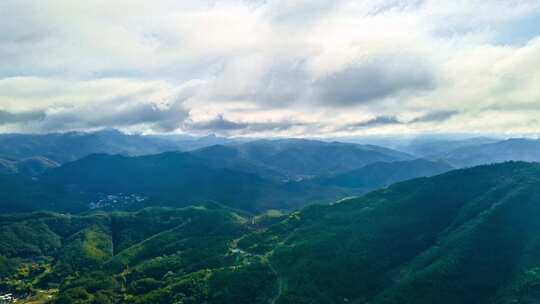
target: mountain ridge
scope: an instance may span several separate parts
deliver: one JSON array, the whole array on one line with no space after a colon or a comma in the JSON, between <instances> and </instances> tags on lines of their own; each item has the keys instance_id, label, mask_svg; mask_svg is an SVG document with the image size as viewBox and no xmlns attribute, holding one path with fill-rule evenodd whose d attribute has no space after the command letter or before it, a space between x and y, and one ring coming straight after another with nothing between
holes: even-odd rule
<instances>
[{"instance_id":1,"label":"mountain ridge","mask_svg":"<svg viewBox=\"0 0 540 304\"><path fill-rule=\"evenodd\" d=\"M54 303L92 303L96 301L144 304L184 302L199 303L344 303L396 304L401 303L474 303L485 304L534 303L540 300L540 293L534 291L540 282L540 223L537 219L540 214L540 163L509 162L451 171L443 174L400 182L357 198L330 205L313 205L286 215L274 214L276 220L259 221L216 206L176 208L150 208L132 212L94 212L75 216L50 213L0 215L0 288L49 294L51 286L60 288ZM34 272L16 272L34 264ZM19 282L34 282L26 286Z\"/></svg>"}]
</instances>

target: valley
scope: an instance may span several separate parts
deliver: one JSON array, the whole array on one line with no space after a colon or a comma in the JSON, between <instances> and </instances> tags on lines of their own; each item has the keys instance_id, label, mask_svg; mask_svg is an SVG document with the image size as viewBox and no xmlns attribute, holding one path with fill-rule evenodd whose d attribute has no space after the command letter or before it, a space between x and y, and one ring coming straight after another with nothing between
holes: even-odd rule
<instances>
[{"instance_id":1,"label":"valley","mask_svg":"<svg viewBox=\"0 0 540 304\"><path fill-rule=\"evenodd\" d=\"M95 211L79 215L65 215L54 213L36 213L1 216L0 223L1 289L12 293L38 295L44 290L59 290L54 303L255 303L414 303L495 303L512 303L513 299L535 296L528 291L539 283L536 269L540 268L538 238L540 226L535 219L540 216L539 193L535 190L540 184L540 167L536 164L512 162L453 171L435 177L414 179L332 205L313 205L287 215L273 212L255 218L217 205L179 208L148 208L137 211ZM476 291L463 294L463 289ZM447 301L439 299L443 292Z\"/></svg>"},{"instance_id":2,"label":"valley","mask_svg":"<svg viewBox=\"0 0 540 304\"><path fill-rule=\"evenodd\" d=\"M437 0L113 0L0 0L0 304L540 304L540 0L441 1Z\"/></svg>"},{"instance_id":3,"label":"valley","mask_svg":"<svg viewBox=\"0 0 540 304\"><path fill-rule=\"evenodd\" d=\"M536 290L540 265L538 235L540 168L537 163L509 161L518 157L508 154L497 159L503 162L469 168L456 159L478 159L479 153L518 142L522 150L534 141L479 142L471 141L455 143L456 155L467 152L469 156L432 155L438 143L417 147L418 151L428 151L423 157L374 145L289 139L285 140L261 140L212 145L191 150L138 155L90 154L68 162L55 163L40 155L0 162L6 169L0 173L0 248L0 293L17 298L17 303L52 304L78 303L83 304L110 303L142 304L199 303L355 303L360 304L443 303L532 303L540 298Z\"/></svg>"}]
</instances>

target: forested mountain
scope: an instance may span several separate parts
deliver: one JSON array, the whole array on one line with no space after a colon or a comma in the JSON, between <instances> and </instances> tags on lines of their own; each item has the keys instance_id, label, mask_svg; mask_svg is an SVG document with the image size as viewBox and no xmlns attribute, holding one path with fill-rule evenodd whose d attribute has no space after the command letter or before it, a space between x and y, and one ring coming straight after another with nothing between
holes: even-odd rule
<instances>
[{"instance_id":1,"label":"forested mountain","mask_svg":"<svg viewBox=\"0 0 540 304\"><path fill-rule=\"evenodd\" d=\"M540 304L540 0L443 1L439 0L137 0L0 0L0 304Z\"/></svg>"},{"instance_id":2,"label":"forested mountain","mask_svg":"<svg viewBox=\"0 0 540 304\"><path fill-rule=\"evenodd\" d=\"M374 145L299 139L255 140L239 140L209 136L204 137L178 136L129 135L113 129L106 129L101 131L91 132L75 132L40 134L0 134L0 159L4 162L0 166L1 171L13 171L13 164L6 165L6 161L43 160L60 164L77 160L92 154L119 154L127 156L136 156L156 154L172 151L190 151L218 167L240 169L271 179L284 180L299 180L323 175L336 174L360 168L371 163L410 160L420 157L437 161L441 160L457 167L465 167L507 161L540 161L540 140L517 138L500 141L494 138L473 138L457 140L427 139L418 138L407 145L399 145L399 151Z\"/></svg>"},{"instance_id":3,"label":"forested mountain","mask_svg":"<svg viewBox=\"0 0 540 304\"><path fill-rule=\"evenodd\" d=\"M79 212L89 209L135 209L147 206L172 206L179 207L212 201L234 208L256 213L269 209L293 210L311 203L327 202L351 195L365 192L387 184L388 180L373 176L373 181L359 189L339 191L333 189L293 186L296 182L317 176L345 172L350 169L357 169L374 162L410 159L409 155L382 147L304 140L269 140L207 147L188 152L167 152L159 154L137 156L102 154L81 155L88 152L75 142L71 143L80 154L65 153L58 159L82 158L61 164L43 157L36 157L24 159L0 159L0 172L11 176L0 178L0 189L6 189L0 196L0 210L4 212L14 212L38 210L48 210L64 212ZM125 138L136 142L143 137L131 136L112 131L104 131L100 133L85 134L64 134L61 146L68 145L71 139L78 138L82 142L115 137L119 138L118 148ZM425 172L412 170L411 174L389 179L393 181L422 176ZM36 146L31 146L27 154L39 154L45 152ZM133 152L135 147L125 142L124 148ZM99 149L108 149L112 147L104 143Z\"/></svg>"},{"instance_id":4,"label":"forested mountain","mask_svg":"<svg viewBox=\"0 0 540 304\"><path fill-rule=\"evenodd\" d=\"M187 152L167 152L159 154L136 156L95 154L61 164L44 157L37 157L18 159L0 158L0 174L7 175L0 178L0 210L4 212L24 212L36 210L48 210L64 212L79 212L91 209L124 209L133 210L148 206L165 206L180 207L211 201L233 208L253 213L263 212L269 209L292 210L314 203L325 204L351 196L356 196L393 183L413 178L440 174L451 169L447 162L456 167L468 166L467 164L498 162L510 159L536 160L538 140L509 140L490 144L468 145L440 156L432 156L433 160L415 159L408 154L376 146L306 140L287 139L283 140L264 140L224 145L215 145ZM112 133L124 138L128 135ZM105 136L95 133L87 136Z\"/></svg>"},{"instance_id":5,"label":"forested mountain","mask_svg":"<svg viewBox=\"0 0 540 304\"><path fill-rule=\"evenodd\" d=\"M447 153L451 151L468 147L494 143L499 142L500 139L488 137L482 137L447 139L437 138L439 137L431 138L424 138L420 137L412 140L412 141L405 145L399 145L398 149L420 157L431 157Z\"/></svg>"},{"instance_id":6,"label":"forested mountain","mask_svg":"<svg viewBox=\"0 0 540 304\"><path fill-rule=\"evenodd\" d=\"M136 195L141 198L138 207L148 204L155 204L163 206L175 206L180 207L208 201L215 201L228 206L253 212L266 209L264 205L265 197L270 195L274 189L274 184L253 174L231 169L216 168L209 166L202 160L189 153L177 152L169 152L155 155L132 157L117 155L95 154L77 161L69 163L48 172L42 176L42 183L49 185L60 185L67 191L81 193L90 201L97 201L106 196ZM285 208L280 201L274 201L274 208Z\"/></svg>"},{"instance_id":7,"label":"forested mountain","mask_svg":"<svg viewBox=\"0 0 540 304\"><path fill-rule=\"evenodd\" d=\"M279 303L342 303L345 298L354 303L514 303L535 303L540 295L534 291L539 282L538 272L540 251L539 246L540 225L537 220L540 215L540 164L507 163L454 171L435 177L418 179L398 184L334 206L315 206L291 215L287 220L260 233L256 233L238 243L244 250L261 254L272 252L270 260L282 276L285 287Z\"/></svg>"},{"instance_id":8,"label":"forested mountain","mask_svg":"<svg viewBox=\"0 0 540 304\"><path fill-rule=\"evenodd\" d=\"M381 162L373 163L357 169L338 174L318 176L312 179L303 180L296 182L291 182L283 184L280 188L287 192L290 201L296 198L304 202L301 206L309 205L305 202L316 203L333 203L337 200L345 199L361 195L373 190L387 186L394 183L420 177L427 177L445 173L453 168L444 162L437 162L421 159L413 160L390 162Z\"/></svg>"},{"instance_id":9,"label":"forested mountain","mask_svg":"<svg viewBox=\"0 0 540 304\"><path fill-rule=\"evenodd\" d=\"M82 211L88 208L135 209L147 206L168 206L181 207L199 203L213 201L236 209L257 213L270 209L292 210L314 203L326 203L352 195L358 195L395 182L417 177L434 175L450 170L449 166L439 163L421 160L385 163L380 162L340 175L304 181L279 181L276 177L283 174L262 165L250 165L249 161L229 154L239 152L234 148L215 146L194 153L178 152L171 152L154 155L131 157L117 155L95 154L47 171L36 180L21 179L20 186L11 190L12 199L4 197L3 207L7 202L11 208L6 211L28 211L33 199L37 210ZM67 199L74 201L70 207L64 203ZM38 207L41 200L46 200L42 208ZM52 209L51 202L56 202L57 209ZM17 202L25 207L16 209ZM33 191L25 191L24 186L29 187ZM358 184L351 184L352 179L357 180ZM24 195L22 200L17 194Z\"/></svg>"},{"instance_id":10,"label":"forested mountain","mask_svg":"<svg viewBox=\"0 0 540 304\"><path fill-rule=\"evenodd\" d=\"M427 177L443 173L452 170L451 166L443 162L437 162L421 159L415 159L417 160L390 162L379 162L367 165L358 169L335 175L319 177L299 183L307 186L324 188L325 187L332 187L356 189L360 191L370 190L417 177Z\"/></svg>"},{"instance_id":11,"label":"forested mountain","mask_svg":"<svg viewBox=\"0 0 540 304\"><path fill-rule=\"evenodd\" d=\"M443 153L426 156L431 159L438 159L443 160L457 167L469 167L484 164L495 163L507 161L521 161L536 162L540 161L540 140L536 139L515 138L491 143L480 144L467 146L447 151Z\"/></svg>"},{"instance_id":12,"label":"forested mountain","mask_svg":"<svg viewBox=\"0 0 540 304\"><path fill-rule=\"evenodd\" d=\"M540 281L540 203L540 165L515 162L452 171L438 176L407 181L334 205L314 206L268 221L259 221L219 206L193 207L181 209L146 209L136 212L94 213L76 216L42 213L0 217L0 259L1 289L19 294L51 295L57 303L386 303L537 303L540 299L538 288Z\"/></svg>"},{"instance_id":13,"label":"forested mountain","mask_svg":"<svg viewBox=\"0 0 540 304\"><path fill-rule=\"evenodd\" d=\"M212 136L200 137L178 136L156 136L130 135L114 130L103 130L95 132L76 132L41 134L0 134L0 157L6 164L3 171L15 171L12 164L7 164L7 161L44 160L60 164L77 160L92 154L118 154L128 156L137 156L155 154L172 151L194 151L193 153L218 167L233 169L237 168L259 174L272 179L299 179L324 174L331 174L359 168L367 164L380 161L395 161L413 158L402 152L371 145L362 145L334 142L295 139L240 141Z\"/></svg>"},{"instance_id":14,"label":"forested mountain","mask_svg":"<svg viewBox=\"0 0 540 304\"><path fill-rule=\"evenodd\" d=\"M135 155L152 154L179 149L174 143L161 139L136 135L128 135L115 130L105 130L91 133L79 132L56 133L46 134L6 134L0 135L0 157L13 159L17 160L26 158L37 157L44 157L59 163L73 161L94 153L101 153Z\"/></svg>"},{"instance_id":15,"label":"forested mountain","mask_svg":"<svg viewBox=\"0 0 540 304\"><path fill-rule=\"evenodd\" d=\"M194 151L193 154L203 159L214 166L226 168L234 168L252 172L267 178L285 181L294 180L300 180L317 176L341 173L360 168L366 165L377 162L389 162L413 159L411 155L394 150L371 145L363 145L346 143L296 139L284 139L280 140L260 140L225 146L211 146Z\"/></svg>"},{"instance_id":16,"label":"forested mountain","mask_svg":"<svg viewBox=\"0 0 540 304\"><path fill-rule=\"evenodd\" d=\"M33 157L29 158L25 158L20 160L4 159L0 158L0 174L19 174L29 176L36 176L41 174L48 169L53 168L60 166L60 164L56 162L43 157Z\"/></svg>"},{"instance_id":17,"label":"forested mountain","mask_svg":"<svg viewBox=\"0 0 540 304\"><path fill-rule=\"evenodd\" d=\"M0 174L0 213L19 212L30 212L40 210L45 210L67 212L80 212L88 209L88 205L90 201L88 198L72 191L63 185L49 184L45 184L35 177L33 177L22 174L14 173L16 174Z\"/></svg>"},{"instance_id":18,"label":"forested mountain","mask_svg":"<svg viewBox=\"0 0 540 304\"><path fill-rule=\"evenodd\" d=\"M341 173L362 167L369 164L377 162L389 162L414 159L411 155L394 150L372 145L364 145L336 142L328 142L298 139L286 139L282 140L258 140L234 146L242 157L253 162L284 173L291 179L300 179L322 175Z\"/></svg>"},{"instance_id":19,"label":"forested mountain","mask_svg":"<svg viewBox=\"0 0 540 304\"><path fill-rule=\"evenodd\" d=\"M152 297L146 294L181 276L189 283L189 275L197 273L210 274L210 269L221 270L224 276L228 276L228 267L236 264L236 258L229 254L229 242L247 232L244 218L227 210L201 207L191 207L183 209L147 209L134 213L96 213L88 215L73 216L50 213L39 213L0 217L0 292L14 292L18 298L26 297L38 303L46 303L48 297L56 297L54 303L131 303L143 301L152 304ZM221 277L211 278L214 285L226 288L226 282ZM272 285L270 280L268 288L271 294Z\"/></svg>"}]
</instances>

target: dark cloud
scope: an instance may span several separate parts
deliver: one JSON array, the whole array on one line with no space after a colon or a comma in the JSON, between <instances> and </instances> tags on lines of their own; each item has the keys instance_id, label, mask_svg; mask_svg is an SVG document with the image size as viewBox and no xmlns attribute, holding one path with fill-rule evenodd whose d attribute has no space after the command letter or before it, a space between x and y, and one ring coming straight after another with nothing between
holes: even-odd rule
<instances>
[{"instance_id":1,"label":"dark cloud","mask_svg":"<svg viewBox=\"0 0 540 304\"><path fill-rule=\"evenodd\" d=\"M49 114L42 124L42 129L49 131L94 128L120 128L141 125L145 125L155 131L162 132L168 132L180 128L185 119L189 116L189 111L184 106L184 100L190 96L188 94L178 96L167 104L159 106L154 103L146 102L136 102L135 95L121 96L96 105L89 105L78 107L73 107Z\"/></svg>"},{"instance_id":2,"label":"dark cloud","mask_svg":"<svg viewBox=\"0 0 540 304\"><path fill-rule=\"evenodd\" d=\"M457 114L457 111L438 111L434 112L429 113L414 119L413 120L408 122L408 123L429 122L440 122L445 121Z\"/></svg>"},{"instance_id":3,"label":"dark cloud","mask_svg":"<svg viewBox=\"0 0 540 304\"><path fill-rule=\"evenodd\" d=\"M312 124L301 122L290 121L266 122L238 122L227 119L222 115L218 115L217 117L211 120L199 122L187 122L183 125L186 130L201 131L209 131L217 133L229 133L233 132L242 133L272 131L283 131L298 126L308 126Z\"/></svg>"},{"instance_id":4,"label":"dark cloud","mask_svg":"<svg viewBox=\"0 0 540 304\"><path fill-rule=\"evenodd\" d=\"M398 120L399 119L395 116L378 116L374 118L366 121L356 123L351 126L358 127L369 127L383 125L398 124L402 124L402 122Z\"/></svg>"},{"instance_id":5,"label":"dark cloud","mask_svg":"<svg viewBox=\"0 0 540 304\"><path fill-rule=\"evenodd\" d=\"M283 1L281 5L269 6L274 9L270 10L268 15L274 23L292 26L307 26L317 21L322 17L329 14L334 8L338 7L341 1L337 0L328 1L326 0L310 0L297 3L296 5L292 4L288 1Z\"/></svg>"},{"instance_id":6,"label":"dark cloud","mask_svg":"<svg viewBox=\"0 0 540 304\"><path fill-rule=\"evenodd\" d=\"M179 103L174 103L165 108L160 108L153 104L140 104L123 109L115 110L91 122L97 126L107 125L119 127L124 126L128 126L142 124L148 124L157 131L172 131L179 128L184 120L188 117L188 111Z\"/></svg>"},{"instance_id":7,"label":"dark cloud","mask_svg":"<svg viewBox=\"0 0 540 304\"><path fill-rule=\"evenodd\" d=\"M243 101L254 102L258 105L263 106L282 106L287 105L298 100L300 96L310 86L312 77L308 71L306 64L306 60L302 58L281 61L276 59L276 61L266 67L263 67L264 71L255 79L250 79L250 85L237 91L233 89L228 88L224 90L219 88L220 81L227 82L228 75L225 74L211 89L212 99L219 101ZM234 89L235 83L229 85Z\"/></svg>"},{"instance_id":8,"label":"dark cloud","mask_svg":"<svg viewBox=\"0 0 540 304\"><path fill-rule=\"evenodd\" d=\"M421 116L415 118L411 120L400 120L397 116L391 115L385 115L377 116L373 118L368 120L350 124L346 125L345 128L347 130L351 130L359 128L365 128L388 125L409 125L417 123L436 122L441 122L445 121L449 119L458 113L455 111L437 111L435 112L431 112Z\"/></svg>"},{"instance_id":9,"label":"dark cloud","mask_svg":"<svg viewBox=\"0 0 540 304\"><path fill-rule=\"evenodd\" d=\"M430 69L426 68L423 64L414 64L412 59L406 57L400 58L378 59L363 63L351 65L344 69L317 81L317 85L320 91L321 102L329 106L346 106L367 103L405 92L409 93L433 89L435 85L435 77Z\"/></svg>"},{"instance_id":10,"label":"dark cloud","mask_svg":"<svg viewBox=\"0 0 540 304\"><path fill-rule=\"evenodd\" d=\"M34 111L20 112L16 113L3 110L0 110L0 125L4 124L21 123L44 120L46 117L46 113L42 111Z\"/></svg>"},{"instance_id":11,"label":"dark cloud","mask_svg":"<svg viewBox=\"0 0 540 304\"><path fill-rule=\"evenodd\" d=\"M192 123L186 123L186 127L190 129L197 130L205 130L218 131L216 130L224 131L239 130L247 128L249 125L245 123L235 122L224 118L223 115L218 115L216 118L208 121Z\"/></svg>"}]
</instances>

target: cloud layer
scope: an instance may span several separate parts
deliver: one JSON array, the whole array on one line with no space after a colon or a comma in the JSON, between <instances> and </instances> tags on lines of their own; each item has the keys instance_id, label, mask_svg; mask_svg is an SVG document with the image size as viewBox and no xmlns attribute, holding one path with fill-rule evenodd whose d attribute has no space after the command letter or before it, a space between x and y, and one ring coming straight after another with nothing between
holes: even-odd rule
<instances>
[{"instance_id":1,"label":"cloud layer","mask_svg":"<svg viewBox=\"0 0 540 304\"><path fill-rule=\"evenodd\" d=\"M534 21L540 19L540 3L536 0L441 1L431 0L208 0L190 1L95 0L75 3L68 0L48 1L4 0L0 5L0 132L45 132L113 127L135 132L164 132L213 133L236 136L330 136L435 132L478 132L524 134L540 134L540 89L540 30Z\"/></svg>"}]
</instances>

